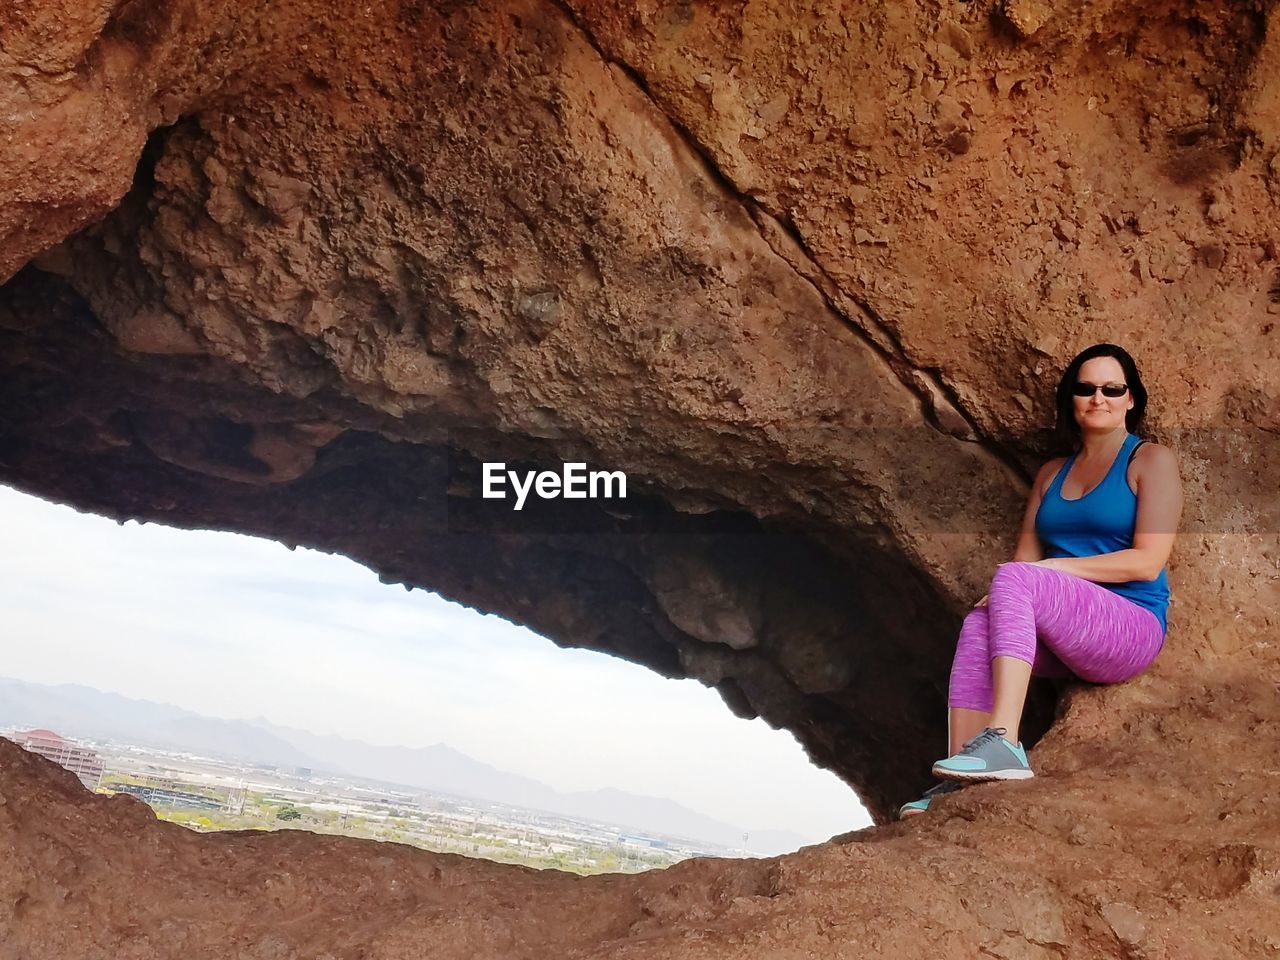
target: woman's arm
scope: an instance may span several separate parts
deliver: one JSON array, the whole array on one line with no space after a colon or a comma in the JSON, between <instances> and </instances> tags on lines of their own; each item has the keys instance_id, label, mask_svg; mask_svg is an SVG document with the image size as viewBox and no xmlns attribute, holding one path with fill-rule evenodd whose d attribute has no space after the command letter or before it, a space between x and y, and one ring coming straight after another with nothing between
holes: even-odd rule
<instances>
[{"instance_id":1,"label":"woman's arm","mask_svg":"<svg viewBox=\"0 0 1280 960\"><path fill-rule=\"evenodd\" d=\"M1039 470L1032 484L1013 558L1013 562L1038 562L1043 556L1043 548L1035 529L1035 520L1044 492L1059 468L1065 463L1065 457L1047 461Z\"/></svg>"},{"instance_id":2,"label":"woman's arm","mask_svg":"<svg viewBox=\"0 0 1280 960\"><path fill-rule=\"evenodd\" d=\"M1176 456L1172 450L1148 442L1135 457L1138 504L1132 548L1090 557L1045 559L1036 562L1088 580L1107 583L1137 580L1154 580L1165 565L1173 547L1182 507L1182 491Z\"/></svg>"},{"instance_id":3,"label":"woman's arm","mask_svg":"<svg viewBox=\"0 0 1280 960\"><path fill-rule=\"evenodd\" d=\"M1031 486L1012 562L1042 562L1043 549L1035 529L1035 518L1044 493L1058 469L1065 462L1065 458L1059 458L1043 464ZM988 595L984 595L974 606L986 606Z\"/></svg>"}]
</instances>

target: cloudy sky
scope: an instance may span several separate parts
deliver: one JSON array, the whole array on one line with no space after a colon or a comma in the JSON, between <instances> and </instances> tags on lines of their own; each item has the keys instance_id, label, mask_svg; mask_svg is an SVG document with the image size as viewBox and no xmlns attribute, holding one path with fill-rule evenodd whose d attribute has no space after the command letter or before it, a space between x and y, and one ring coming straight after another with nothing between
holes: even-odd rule
<instances>
[{"instance_id":1,"label":"cloudy sky","mask_svg":"<svg viewBox=\"0 0 1280 960\"><path fill-rule=\"evenodd\" d=\"M381 584L371 571L344 558L234 534L112 522L0 487L0 524L6 547L0 554L0 675L41 683L76 683L224 718L264 717L274 723L376 743L417 747L442 742L479 760L566 791L609 787L670 798L698 811L752 830L789 829L814 842L871 822L849 789L833 775L812 766L791 734L733 716L714 692L694 681L670 681L606 654L560 649L532 632L425 592Z\"/></svg>"}]
</instances>

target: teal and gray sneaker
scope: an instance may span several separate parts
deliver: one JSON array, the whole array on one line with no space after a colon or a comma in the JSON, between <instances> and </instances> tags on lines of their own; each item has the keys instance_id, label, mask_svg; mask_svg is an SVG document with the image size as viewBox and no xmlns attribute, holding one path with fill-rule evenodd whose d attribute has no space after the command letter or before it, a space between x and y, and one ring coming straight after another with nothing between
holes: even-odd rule
<instances>
[{"instance_id":1,"label":"teal and gray sneaker","mask_svg":"<svg viewBox=\"0 0 1280 960\"><path fill-rule=\"evenodd\" d=\"M986 728L962 747L959 753L935 763L932 769L934 776L944 779L963 781L1019 780L1032 778L1034 774L1029 766L1025 751L1021 744L1013 745L1004 739L1005 728Z\"/></svg>"},{"instance_id":2,"label":"teal and gray sneaker","mask_svg":"<svg viewBox=\"0 0 1280 960\"><path fill-rule=\"evenodd\" d=\"M955 792L963 788L963 784L955 781L943 780L924 792L921 798L902 805L898 813L899 819L905 819L926 812L932 800L944 795Z\"/></svg>"}]
</instances>

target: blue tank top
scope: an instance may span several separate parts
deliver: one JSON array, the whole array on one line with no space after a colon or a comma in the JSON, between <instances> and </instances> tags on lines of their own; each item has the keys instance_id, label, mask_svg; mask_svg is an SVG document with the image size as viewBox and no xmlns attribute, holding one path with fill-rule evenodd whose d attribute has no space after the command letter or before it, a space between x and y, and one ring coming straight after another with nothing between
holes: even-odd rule
<instances>
[{"instance_id":1,"label":"blue tank top","mask_svg":"<svg viewBox=\"0 0 1280 960\"><path fill-rule=\"evenodd\" d=\"M1073 454L1060 469L1043 496L1035 517L1035 528L1047 558L1092 556L1132 548L1137 513L1137 497L1129 487L1126 478L1127 469L1133 452L1142 441L1136 436L1126 432L1126 438L1102 482L1083 496L1074 500L1062 499L1061 487L1077 456ZM1165 569L1162 568L1155 580L1098 584L1153 612L1166 632L1169 591Z\"/></svg>"}]
</instances>

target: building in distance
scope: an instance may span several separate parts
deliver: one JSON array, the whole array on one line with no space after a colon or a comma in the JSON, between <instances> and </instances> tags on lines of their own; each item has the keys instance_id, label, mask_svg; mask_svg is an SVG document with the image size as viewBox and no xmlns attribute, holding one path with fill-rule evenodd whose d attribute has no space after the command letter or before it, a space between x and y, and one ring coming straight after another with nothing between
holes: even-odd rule
<instances>
[{"instance_id":1,"label":"building in distance","mask_svg":"<svg viewBox=\"0 0 1280 960\"><path fill-rule=\"evenodd\" d=\"M65 738L47 729L35 729L30 731L12 733L9 738L25 749L53 761L76 775L88 790L94 791L98 788L103 772L103 765L97 753L88 747Z\"/></svg>"}]
</instances>

